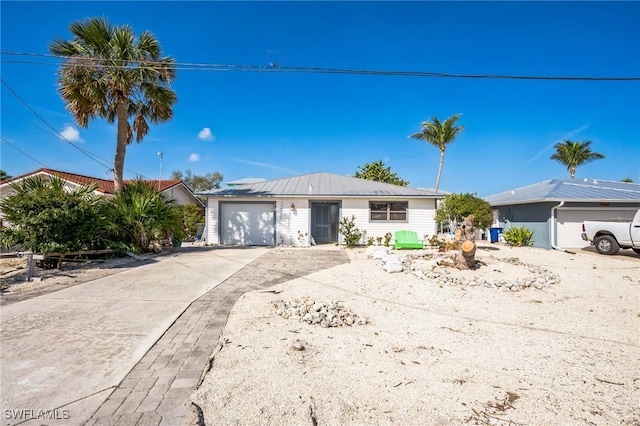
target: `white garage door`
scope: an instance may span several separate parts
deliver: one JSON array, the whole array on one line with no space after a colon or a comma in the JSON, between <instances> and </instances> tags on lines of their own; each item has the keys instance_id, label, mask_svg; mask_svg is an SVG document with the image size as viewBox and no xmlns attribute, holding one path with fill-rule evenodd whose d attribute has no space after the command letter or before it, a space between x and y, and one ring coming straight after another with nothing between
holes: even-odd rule
<instances>
[{"instance_id":1,"label":"white garage door","mask_svg":"<svg viewBox=\"0 0 640 426\"><path fill-rule=\"evenodd\" d=\"M275 245L275 215L274 211L275 207L275 203L221 203L220 221L221 244L238 245L253 245L266 246Z\"/></svg>"},{"instance_id":2,"label":"white garage door","mask_svg":"<svg viewBox=\"0 0 640 426\"><path fill-rule=\"evenodd\" d=\"M557 213L557 218L558 246L561 248L580 248L589 246L589 242L583 241L581 237L582 229L582 222L586 220L608 220L620 218L628 220L632 220L634 214L637 209L599 209L595 210L583 209L559 209Z\"/></svg>"}]
</instances>

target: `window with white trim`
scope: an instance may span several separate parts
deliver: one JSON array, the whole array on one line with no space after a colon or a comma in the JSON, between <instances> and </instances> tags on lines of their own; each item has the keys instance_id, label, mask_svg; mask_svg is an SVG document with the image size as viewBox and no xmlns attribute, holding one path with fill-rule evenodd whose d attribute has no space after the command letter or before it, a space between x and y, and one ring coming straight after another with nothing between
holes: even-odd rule
<instances>
[{"instance_id":1,"label":"window with white trim","mask_svg":"<svg viewBox=\"0 0 640 426\"><path fill-rule=\"evenodd\" d=\"M373 201L369 203L370 213L370 221L375 222L406 222L407 218L408 202L389 201L389 202Z\"/></svg>"}]
</instances>

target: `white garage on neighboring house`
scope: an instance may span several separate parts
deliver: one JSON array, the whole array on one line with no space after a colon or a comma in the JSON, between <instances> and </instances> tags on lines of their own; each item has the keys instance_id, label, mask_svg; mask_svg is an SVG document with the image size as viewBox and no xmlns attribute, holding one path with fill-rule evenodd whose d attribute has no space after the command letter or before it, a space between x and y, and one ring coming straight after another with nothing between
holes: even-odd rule
<instances>
[{"instance_id":1,"label":"white garage on neighboring house","mask_svg":"<svg viewBox=\"0 0 640 426\"><path fill-rule=\"evenodd\" d=\"M206 220L204 239L207 244L270 246L274 245L305 246L315 243L342 243L338 222L345 217L355 217L354 223L365 235L362 240L379 237L400 230L413 230L421 237L436 234L435 216L436 200L442 198L445 194L428 190L410 188L328 173L315 173L268 181L255 180L251 183L237 183L227 188L197 193L206 198Z\"/></svg>"},{"instance_id":2,"label":"white garage on neighboring house","mask_svg":"<svg viewBox=\"0 0 640 426\"><path fill-rule=\"evenodd\" d=\"M590 244L581 239L581 223L586 220L631 220L640 205L640 184L586 179L584 180L552 180L496 194L483 198L493 206L498 222L494 226L505 229L524 226L534 231L533 239L535 247L564 249L585 247Z\"/></svg>"}]
</instances>

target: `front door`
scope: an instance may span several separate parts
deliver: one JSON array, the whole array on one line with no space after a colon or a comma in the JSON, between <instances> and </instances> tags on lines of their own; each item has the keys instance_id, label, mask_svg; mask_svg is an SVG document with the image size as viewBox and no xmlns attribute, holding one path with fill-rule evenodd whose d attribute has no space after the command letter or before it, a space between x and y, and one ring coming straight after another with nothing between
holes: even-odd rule
<instances>
[{"instance_id":1,"label":"front door","mask_svg":"<svg viewBox=\"0 0 640 426\"><path fill-rule=\"evenodd\" d=\"M338 230L339 204L335 202L313 202L311 205L311 213L312 211L311 223L312 235L315 241L320 243L327 242L338 242Z\"/></svg>"}]
</instances>

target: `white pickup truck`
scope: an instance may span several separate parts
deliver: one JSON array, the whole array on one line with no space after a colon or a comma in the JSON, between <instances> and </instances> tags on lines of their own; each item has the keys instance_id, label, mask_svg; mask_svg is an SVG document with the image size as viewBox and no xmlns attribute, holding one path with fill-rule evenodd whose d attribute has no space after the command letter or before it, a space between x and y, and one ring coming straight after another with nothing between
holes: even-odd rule
<instances>
[{"instance_id":1,"label":"white pickup truck","mask_svg":"<svg viewBox=\"0 0 640 426\"><path fill-rule=\"evenodd\" d=\"M635 253L640 254L640 210L638 210L631 222L627 221L622 222L608 221L584 221L582 225L582 239L591 243L599 254L612 255L617 254L620 248L626 249L631 248Z\"/></svg>"}]
</instances>

